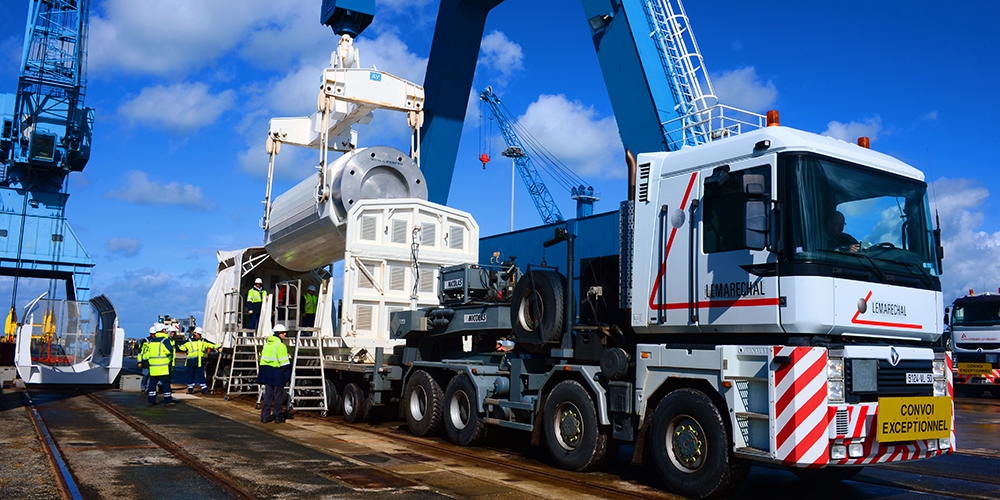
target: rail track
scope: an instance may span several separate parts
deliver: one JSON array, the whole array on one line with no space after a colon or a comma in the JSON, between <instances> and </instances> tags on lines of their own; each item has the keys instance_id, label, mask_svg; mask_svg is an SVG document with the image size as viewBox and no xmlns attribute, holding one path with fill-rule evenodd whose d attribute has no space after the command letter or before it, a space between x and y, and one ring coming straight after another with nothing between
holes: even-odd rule
<instances>
[{"instance_id":1,"label":"rail track","mask_svg":"<svg viewBox=\"0 0 1000 500\"><path fill-rule=\"evenodd\" d=\"M143 447L147 448L156 447L168 453L180 461L191 471L202 477L230 497L246 500L252 500L258 498L230 478L200 461L188 453L181 447L142 422L122 412L112 404L89 392L79 391L88 401L116 419L132 428L153 445L130 445L131 448ZM63 498L76 500L93 496L84 494L85 487L79 480L79 471L75 471L73 466L68 463L60 445L60 440L56 438L43 417L34 399L28 390L23 390L23 396L26 409L53 467L59 488Z\"/></svg>"}]
</instances>

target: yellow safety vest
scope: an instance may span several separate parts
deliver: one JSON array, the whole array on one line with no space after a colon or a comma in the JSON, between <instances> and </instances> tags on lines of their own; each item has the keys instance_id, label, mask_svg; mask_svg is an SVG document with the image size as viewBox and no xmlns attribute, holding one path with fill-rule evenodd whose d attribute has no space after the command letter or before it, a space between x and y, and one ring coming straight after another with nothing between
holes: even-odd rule
<instances>
[{"instance_id":1,"label":"yellow safety vest","mask_svg":"<svg viewBox=\"0 0 1000 500\"><path fill-rule=\"evenodd\" d=\"M314 294L306 294L304 297L305 304L304 309L305 314L315 314L317 309L318 296Z\"/></svg>"},{"instance_id":2,"label":"yellow safety vest","mask_svg":"<svg viewBox=\"0 0 1000 500\"><path fill-rule=\"evenodd\" d=\"M168 343L173 342L164 334L157 334L155 340L147 343L149 347L147 352L149 363L150 376L162 376L169 375L173 361L173 354L172 349L168 347Z\"/></svg>"},{"instance_id":3,"label":"yellow safety vest","mask_svg":"<svg viewBox=\"0 0 1000 500\"><path fill-rule=\"evenodd\" d=\"M275 368L279 368L290 364L287 347L278 336L272 336L267 339L264 347L261 352L260 365L265 366L270 366Z\"/></svg>"},{"instance_id":4,"label":"yellow safety vest","mask_svg":"<svg viewBox=\"0 0 1000 500\"><path fill-rule=\"evenodd\" d=\"M259 290L255 288L251 288L248 292L247 297L247 301L253 303L258 303L262 302L267 293L264 289Z\"/></svg>"},{"instance_id":5,"label":"yellow safety vest","mask_svg":"<svg viewBox=\"0 0 1000 500\"><path fill-rule=\"evenodd\" d=\"M217 345L211 342L201 339L203 340L192 340L180 347L179 349L188 353L188 359L197 358L198 362L198 367L202 367L202 359L207 349L218 349Z\"/></svg>"}]
</instances>

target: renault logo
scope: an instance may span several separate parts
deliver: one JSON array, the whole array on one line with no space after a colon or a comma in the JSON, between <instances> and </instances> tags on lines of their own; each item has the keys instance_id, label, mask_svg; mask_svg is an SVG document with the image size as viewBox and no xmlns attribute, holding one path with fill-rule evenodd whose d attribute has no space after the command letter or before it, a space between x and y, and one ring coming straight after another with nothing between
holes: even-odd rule
<instances>
[{"instance_id":1,"label":"renault logo","mask_svg":"<svg viewBox=\"0 0 1000 500\"><path fill-rule=\"evenodd\" d=\"M892 366L896 366L898 363L900 359L900 357L897 351L894 347L890 347L890 357L889 361Z\"/></svg>"}]
</instances>

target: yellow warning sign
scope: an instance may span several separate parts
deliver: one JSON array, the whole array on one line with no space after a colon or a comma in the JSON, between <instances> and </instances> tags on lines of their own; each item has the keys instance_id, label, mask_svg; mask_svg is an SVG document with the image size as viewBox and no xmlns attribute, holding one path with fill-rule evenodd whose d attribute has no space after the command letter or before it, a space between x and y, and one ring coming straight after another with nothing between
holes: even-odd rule
<instances>
[{"instance_id":1,"label":"yellow warning sign","mask_svg":"<svg viewBox=\"0 0 1000 500\"><path fill-rule=\"evenodd\" d=\"M879 398L878 417L878 440L883 443L920 440L950 437L952 418L952 400L946 396L939 397L911 397Z\"/></svg>"},{"instance_id":2,"label":"yellow warning sign","mask_svg":"<svg viewBox=\"0 0 1000 500\"><path fill-rule=\"evenodd\" d=\"M983 375L992 373L993 369L991 363L979 363L959 362L958 365L959 374L964 375Z\"/></svg>"}]
</instances>

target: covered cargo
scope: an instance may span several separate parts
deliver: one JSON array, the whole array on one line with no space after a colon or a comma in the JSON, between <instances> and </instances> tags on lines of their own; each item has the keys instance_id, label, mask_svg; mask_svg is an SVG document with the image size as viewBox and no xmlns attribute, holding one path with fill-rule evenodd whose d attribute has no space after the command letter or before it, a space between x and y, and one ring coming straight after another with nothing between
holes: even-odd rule
<instances>
[{"instance_id":1,"label":"covered cargo","mask_svg":"<svg viewBox=\"0 0 1000 500\"><path fill-rule=\"evenodd\" d=\"M282 266L291 270L304 272L324 266L343 257L345 246L345 228L348 210L361 199L389 199L408 198L427 199L427 190L423 175L415 161L397 148L378 146L351 151L330 164L322 174L316 173L276 198L270 210L265 237L265 248L268 254Z\"/></svg>"}]
</instances>

